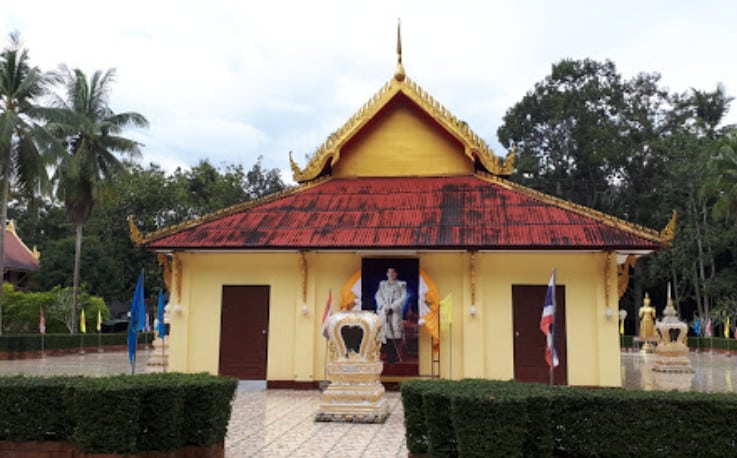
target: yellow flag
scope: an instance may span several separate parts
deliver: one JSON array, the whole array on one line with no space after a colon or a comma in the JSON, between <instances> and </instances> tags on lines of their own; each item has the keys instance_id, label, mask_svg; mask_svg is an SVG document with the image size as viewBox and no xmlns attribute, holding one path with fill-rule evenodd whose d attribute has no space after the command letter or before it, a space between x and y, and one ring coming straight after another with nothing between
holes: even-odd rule
<instances>
[{"instance_id":1,"label":"yellow flag","mask_svg":"<svg viewBox=\"0 0 737 458\"><path fill-rule=\"evenodd\" d=\"M96 328L97 332L100 332L101 330L102 319L101 318L101 312L98 308L97 321Z\"/></svg>"},{"instance_id":2,"label":"yellow flag","mask_svg":"<svg viewBox=\"0 0 737 458\"><path fill-rule=\"evenodd\" d=\"M452 292L445 297L445 298L440 301L440 325L443 330L449 328L452 323Z\"/></svg>"},{"instance_id":3,"label":"yellow flag","mask_svg":"<svg viewBox=\"0 0 737 458\"><path fill-rule=\"evenodd\" d=\"M728 316L724 324L724 337L728 339L729 339L730 335L730 320Z\"/></svg>"},{"instance_id":4,"label":"yellow flag","mask_svg":"<svg viewBox=\"0 0 737 458\"><path fill-rule=\"evenodd\" d=\"M86 333L86 321L84 309L81 310L80 319L80 329L81 333Z\"/></svg>"},{"instance_id":5,"label":"yellow flag","mask_svg":"<svg viewBox=\"0 0 737 458\"><path fill-rule=\"evenodd\" d=\"M354 289L359 285L361 278L361 271L359 270L345 283L341 290L341 310L351 310L355 305L355 300L357 299L357 295L355 294Z\"/></svg>"},{"instance_id":6,"label":"yellow flag","mask_svg":"<svg viewBox=\"0 0 737 458\"><path fill-rule=\"evenodd\" d=\"M619 331L621 335L624 335L624 320L620 320L620 326Z\"/></svg>"}]
</instances>

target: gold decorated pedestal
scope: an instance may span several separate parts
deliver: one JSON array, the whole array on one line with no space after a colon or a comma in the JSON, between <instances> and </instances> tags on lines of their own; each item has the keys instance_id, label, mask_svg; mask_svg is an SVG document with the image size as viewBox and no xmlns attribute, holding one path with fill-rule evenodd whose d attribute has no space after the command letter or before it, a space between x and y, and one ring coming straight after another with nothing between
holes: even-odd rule
<instances>
[{"instance_id":1,"label":"gold decorated pedestal","mask_svg":"<svg viewBox=\"0 0 737 458\"><path fill-rule=\"evenodd\" d=\"M689 374L694 372L688 355L689 350L686 344L688 329L688 325L678 319L677 314L669 294L664 312L664 318L656 323L657 336L656 359L652 371L664 373L680 373Z\"/></svg>"},{"instance_id":2,"label":"gold decorated pedestal","mask_svg":"<svg viewBox=\"0 0 737 458\"><path fill-rule=\"evenodd\" d=\"M331 316L327 322L328 338L328 360L326 369L329 385L323 393L321 403L315 421L331 422L383 423L389 415L388 406L384 397L384 388L379 379L383 366L379 355L381 343L380 339L382 324L380 319L375 313L366 311L341 311Z\"/></svg>"}]
</instances>

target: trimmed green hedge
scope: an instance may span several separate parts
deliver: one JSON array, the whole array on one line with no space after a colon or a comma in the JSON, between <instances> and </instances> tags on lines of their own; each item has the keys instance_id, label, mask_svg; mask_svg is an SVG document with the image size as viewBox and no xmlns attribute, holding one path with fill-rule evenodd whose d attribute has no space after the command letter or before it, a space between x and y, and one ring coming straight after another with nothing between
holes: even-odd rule
<instances>
[{"instance_id":1,"label":"trimmed green hedge","mask_svg":"<svg viewBox=\"0 0 737 458\"><path fill-rule=\"evenodd\" d=\"M41 334L25 334L23 335L6 335L0 336L0 352L28 352L41 350ZM81 339L79 334L46 334L44 340L44 350L75 348L79 348ZM127 333L106 333L99 335L99 341L101 345L127 345ZM83 343L84 347L98 347L98 333L91 333L84 335ZM142 344L153 341L153 334L138 333L138 343Z\"/></svg>"},{"instance_id":2,"label":"trimmed green hedge","mask_svg":"<svg viewBox=\"0 0 737 458\"><path fill-rule=\"evenodd\" d=\"M729 339L722 337L694 337L689 336L687 339L688 348L695 349L699 348L703 350L708 350L709 348L734 351L737 352L737 340L733 338ZM630 335L620 336L621 347L626 348L631 348L633 345L633 336Z\"/></svg>"},{"instance_id":3,"label":"trimmed green hedge","mask_svg":"<svg viewBox=\"0 0 737 458\"><path fill-rule=\"evenodd\" d=\"M407 447L411 453L442 457L451 456L474 457L639 457L643 456L666 457L680 456L721 457L737 455L737 395L725 393L646 392L617 389L591 389L481 380L445 381L412 380L401 383L402 399L404 405Z\"/></svg>"},{"instance_id":4,"label":"trimmed green hedge","mask_svg":"<svg viewBox=\"0 0 737 458\"><path fill-rule=\"evenodd\" d=\"M127 453L174 450L187 446L208 446L224 441L231 412L231 404L238 380L204 374L149 374L137 376L118 376L97 378L75 377L0 377L0 440L13 441L69 441L77 443L84 452L97 453Z\"/></svg>"}]
</instances>

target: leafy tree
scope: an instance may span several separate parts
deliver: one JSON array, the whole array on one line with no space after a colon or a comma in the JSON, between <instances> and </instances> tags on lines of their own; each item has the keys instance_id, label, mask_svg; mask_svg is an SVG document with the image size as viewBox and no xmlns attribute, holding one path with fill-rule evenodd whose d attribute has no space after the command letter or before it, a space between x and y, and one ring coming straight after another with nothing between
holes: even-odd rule
<instances>
[{"instance_id":1,"label":"leafy tree","mask_svg":"<svg viewBox=\"0 0 737 458\"><path fill-rule=\"evenodd\" d=\"M261 197L263 193L286 188L277 171L264 169L258 162L248 169L238 165L228 165L217 168L208 163L201 163L189 170L179 170L169 174L156 164L142 165L124 161L125 172L114 177L109 194L94 209L85 227L84 246L81 256L81 274L88 286L90 292L105 298L112 310L118 308L118 302L129 302L139 270L144 267L147 294L156 294L163 285L160 268L151 253L135 248L130 240L127 218L131 214L141 231L146 233L177 224L212 211L249 200L251 195ZM41 271L31 278L34 290L48 290L57 285L72 286L72 265L68 262L74 255L74 238L69 235L72 225L66 220L60 202L32 201L21 195L10 209L26 244L38 246L42 254ZM189 192L197 188L197 193Z\"/></svg>"},{"instance_id":2,"label":"leafy tree","mask_svg":"<svg viewBox=\"0 0 737 458\"><path fill-rule=\"evenodd\" d=\"M73 303L73 290L69 287L64 288L57 286L48 291L28 292L16 290L10 283L4 283L3 287L6 300L7 320L8 330L13 333L37 333L40 316L40 310L43 309L48 333L70 332L72 324L71 312ZM85 309L88 322L88 329L94 329L97 317L97 311L100 310L102 319L109 318L109 312L102 298L90 295L83 286L80 296L80 304Z\"/></svg>"},{"instance_id":3,"label":"leafy tree","mask_svg":"<svg viewBox=\"0 0 737 458\"><path fill-rule=\"evenodd\" d=\"M83 225L88 221L95 206L110 188L110 180L125 170L116 155L120 154L132 157L140 156L139 143L119 135L128 127L146 127L149 123L141 114L134 112L114 113L109 106L109 94L115 73L113 69L94 72L89 79L80 69L70 70L63 66L61 74L65 90L65 98L57 97L55 101L56 109L44 112L50 122L49 127L57 136L65 141L68 153L62 160L56 172L58 196L64 203L68 217L75 224L76 234L74 279L73 286L75 302L72 312L74 331L76 325L74 319L79 306L77 301L80 276L80 262Z\"/></svg>"},{"instance_id":4,"label":"leafy tree","mask_svg":"<svg viewBox=\"0 0 737 458\"><path fill-rule=\"evenodd\" d=\"M5 319L5 326L10 333L19 333L38 332L38 324L40 316L40 309L48 310L53 304L53 296L48 292L36 292L28 293L16 290L12 284L6 282L2 285L5 309L6 314Z\"/></svg>"},{"instance_id":5,"label":"leafy tree","mask_svg":"<svg viewBox=\"0 0 737 458\"><path fill-rule=\"evenodd\" d=\"M732 130L730 133L720 140L717 146L717 151L710 164L710 172L714 179L708 186L710 190L716 193L717 199L712 211L714 217L718 219L723 219L732 221L737 225L737 130Z\"/></svg>"},{"instance_id":6,"label":"leafy tree","mask_svg":"<svg viewBox=\"0 0 737 458\"><path fill-rule=\"evenodd\" d=\"M110 318L109 311L102 298L90 295L83 284L82 291L76 291L67 287L64 288L57 286L47 293L53 299L51 305L45 310L45 314L51 323L59 323L63 325L69 333L75 333L78 325L77 315L75 309L78 303L80 308L85 310L85 321L87 330L94 330L96 323L98 310L103 320Z\"/></svg>"},{"instance_id":7,"label":"leafy tree","mask_svg":"<svg viewBox=\"0 0 737 458\"><path fill-rule=\"evenodd\" d=\"M501 144L515 143L520 158L514 179L548 193L595 208L607 208L612 205L607 195L610 179L615 178L613 168L618 162L616 157L623 145L618 136L617 120L621 113L625 95L624 82L611 61L601 63L587 59L582 61L564 60L552 66L552 73L540 82L506 113L497 132Z\"/></svg>"},{"instance_id":8,"label":"leafy tree","mask_svg":"<svg viewBox=\"0 0 737 458\"><path fill-rule=\"evenodd\" d=\"M660 75L641 73L628 80L622 78L612 62L564 60L554 65L551 73L507 112L498 133L500 143L516 143L519 154L518 169L511 178L531 187L651 227L662 227L676 208L680 217L673 247L639 260L633 276L633 292L624 302L637 309L646 288L665 289L665 282L672 282L677 305L685 304L703 317L715 315L714 306L737 294L733 278L737 278L737 249L735 245L735 228L713 220L709 215L718 214L723 218L735 209L732 188L737 179L732 173L729 139L723 138L727 130L722 123L731 101L721 85L710 91L692 90L683 94L671 94L660 86Z\"/></svg>"},{"instance_id":9,"label":"leafy tree","mask_svg":"<svg viewBox=\"0 0 737 458\"><path fill-rule=\"evenodd\" d=\"M0 54L0 175L2 179L2 195L0 206L0 253L4 253L5 245L5 232L4 227L7 221L8 202L12 181L28 193L33 193L40 185L44 184L46 159L38 145L52 145L51 140L42 127L35 123L38 97L44 94L48 77L37 68L30 65L28 51L22 47L18 34L13 32L10 36L10 43ZM0 289L0 336L3 332L2 317L2 289ZM0 256L0 272L4 272L4 256Z\"/></svg>"}]
</instances>

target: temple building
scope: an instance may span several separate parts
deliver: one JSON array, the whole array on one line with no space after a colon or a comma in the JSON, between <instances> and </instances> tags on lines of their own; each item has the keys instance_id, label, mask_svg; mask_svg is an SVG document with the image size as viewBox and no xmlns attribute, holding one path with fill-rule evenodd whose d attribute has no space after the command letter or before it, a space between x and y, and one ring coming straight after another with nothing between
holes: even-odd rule
<instances>
[{"instance_id":1,"label":"temple building","mask_svg":"<svg viewBox=\"0 0 737 458\"><path fill-rule=\"evenodd\" d=\"M26 284L31 274L40 270L40 254L36 247L30 250L17 234L14 221L11 220L6 226L4 253L5 261L4 265L3 280L12 284L16 288L23 288Z\"/></svg>"},{"instance_id":2,"label":"temple building","mask_svg":"<svg viewBox=\"0 0 737 458\"><path fill-rule=\"evenodd\" d=\"M269 387L314 387L324 376L326 345L321 328L325 308L375 310L385 319L384 376L386 382L409 377L516 379L548 382L545 341L539 325L551 270L557 269L556 343L560 364L554 373L554 383L593 386L621 386L617 314L619 281L618 268L671 242L676 217L660 233L525 187L508 180L514 168L514 149L502 159L464 123L405 75L398 45L398 63L394 76L321 145L303 168L290 159L296 188L235 206L180 225L141 236L132 225L132 237L141 246L160 255L171 291L170 306L169 370L232 375L242 379L267 381Z\"/></svg>"}]
</instances>

